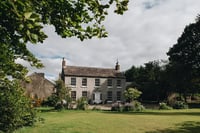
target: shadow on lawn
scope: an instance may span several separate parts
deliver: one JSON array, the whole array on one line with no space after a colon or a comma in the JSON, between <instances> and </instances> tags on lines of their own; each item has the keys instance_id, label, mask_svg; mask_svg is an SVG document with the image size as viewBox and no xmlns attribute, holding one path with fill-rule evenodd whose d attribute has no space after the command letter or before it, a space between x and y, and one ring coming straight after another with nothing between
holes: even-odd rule
<instances>
[{"instance_id":1,"label":"shadow on lawn","mask_svg":"<svg viewBox=\"0 0 200 133\"><path fill-rule=\"evenodd\" d=\"M175 113L175 111L169 112L162 111L156 112L151 111L153 112L149 111L139 112L120 112L106 111L102 113L115 114L122 114L127 115L125 114L130 115L130 114L137 115L157 115L166 116L170 116L177 115L175 116L184 115L199 116L200 116L200 112L179 112L178 109ZM200 133L200 131L198 132Z\"/></svg>"},{"instance_id":2,"label":"shadow on lawn","mask_svg":"<svg viewBox=\"0 0 200 133\"><path fill-rule=\"evenodd\" d=\"M161 130L151 131L145 132L148 133L200 133L200 122L186 121L188 122L186 122L179 124L175 125L177 126L177 129L165 129Z\"/></svg>"}]
</instances>

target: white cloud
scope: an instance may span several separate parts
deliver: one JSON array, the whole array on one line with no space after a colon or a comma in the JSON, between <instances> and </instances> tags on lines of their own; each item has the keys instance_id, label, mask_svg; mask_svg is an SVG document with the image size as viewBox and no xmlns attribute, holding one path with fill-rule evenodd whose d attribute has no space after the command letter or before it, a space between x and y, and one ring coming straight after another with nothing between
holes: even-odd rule
<instances>
[{"instance_id":1,"label":"white cloud","mask_svg":"<svg viewBox=\"0 0 200 133\"><path fill-rule=\"evenodd\" d=\"M114 67L117 59L119 60L122 70L126 70L133 65L141 65L149 61L160 59L167 59L166 53L172 45L176 43L176 41L183 31L185 26L194 21L198 13L200 13L200 7L199 9L200 1L198 0L130 0L129 6L129 10L122 16L110 13L105 22L106 29L109 33L109 37L104 39L97 39L87 40L82 42L77 39L73 38L62 39L54 33L54 28L50 27L49 26L45 28L45 32L48 33L49 38L45 40L44 44L36 45L28 45L28 47L35 55L41 59L46 67L40 71L45 72L51 79L54 77L58 77L58 74L61 70L61 65L62 57L66 57L68 66L69 65L94 66L99 67Z\"/></svg>"}]
</instances>

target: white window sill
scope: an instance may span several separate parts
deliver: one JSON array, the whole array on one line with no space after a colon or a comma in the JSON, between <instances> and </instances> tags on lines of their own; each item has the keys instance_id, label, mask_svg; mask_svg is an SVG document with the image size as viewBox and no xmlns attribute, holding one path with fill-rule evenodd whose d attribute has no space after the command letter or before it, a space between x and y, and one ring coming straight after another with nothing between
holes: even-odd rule
<instances>
[{"instance_id":1,"label":"white window sill","mask_svg":"<svg viewBox=\"0 0 200 133\"><path fill-rule=\"evenodd\" d=\"M114 101L109 101L111 100L107 101L107 103L112 103Z\"/></svg>"},{"instance_id":2,"label":"white window sill","mask_svg":"<svg viewBox=\"0 0 200 133\"><path fill-rule=\"evenodd\" d=\"M81 88L87 88L87 86L81 86Z\"/></svg>"},{"instance_id":3,"label":"white window sill","mask_svg":"<svg viewBox=\"0 0 200 133\"><path fill-rule=\"evenodd\" d=\"M70 87L72 88L76 88L76 86L71 85Z\"/></svg>"},{"instance_id":4,"label":"white window sill","mask_svg":"<svg viewBox=\"0 0 200 133\"><path fill-rule=\"evenodd\" d=\"M100 88L100 86L95 86L95 88Z\"/></svg>"}]
</instances>

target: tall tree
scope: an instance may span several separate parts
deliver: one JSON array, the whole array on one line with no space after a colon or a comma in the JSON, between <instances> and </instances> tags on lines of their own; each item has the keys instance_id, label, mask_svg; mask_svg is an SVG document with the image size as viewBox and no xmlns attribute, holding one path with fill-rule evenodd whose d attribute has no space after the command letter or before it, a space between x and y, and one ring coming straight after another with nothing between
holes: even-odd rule
<instances>
[{"instance_id":1,"label":"tall tree","mask_svg":"<svg viewBox=\"0 0 200 133\"><path fill-rule=\"evenodd\" d=\"M29 42L34 44L43 42L47 36L42 30L44 25L52 25L55 27L55 31L63 38L68 37L76 37L80 39L80 40L89 39L95 36L100 38L102 37L106 37L107 33L102 23L104 21L107 14L107 10L112 4L116 4L116 9L113 11L118 14L123 14L123 12L127 10L128 0L111 0L107 1L95 0L52 0L48 1L44 0L2 0L0 3L0 50L1 54L0 59L0 78L4 78L6 76L10 76L14 78L22 78L26 74L27 70L21 65L16 63L15 60L19 58L29 62L32 66L41 67L42 65L38 59L26 48L26 44Z\"/></svg>"},{"instance_id":2,"label":"tall tree","mask_svg":"<svg viewBox=\"0 0 200 133\"><path fill-rule=\"evenodd\" d=\"M174 86L176 90L185 95L188 93L191 93L198 92L200 88L199 86L200 84L200 17L198 16L195 23L193 23L185 27L184 31L180 37L178 39L177 43L171 48L170 49L167 54L169 56L170 66L174 73L172 73L173 76L175 81L176 81Z\"/></svg>"},{"instance_id":3,"label":"tall tree","mask_svg":"<svg viewBox=\"0 0 200 133\"><path fill-rule=\"evenodd\" d=\"M56 93L55 93L57 101L55 102L57 103L59 102L60 103L60 107L57 107L60 109L65 108L63 107L68 108L70 101L71 103L70 92L70 88L65 86L65 84L63 80L59 79L56 81L55 80L56 85L55 83Z\"/></svg>"},{"instance_id":4,"label":"tall tree","mask_svg":"<svg viewBox=\"0 0 200 133\"><path fill-rule=\"evenodd\" d=\"M125 72L126 78L130 80L133 83L129 86L131 87L135 87L139 89L139 90L143 92L141 96L142 99L144 100L148 100L159 101L165 99L167 95L167 91L168 87L166 80L165 74L165 63L160 61L151 61L147 63L146 62L144 66L137 67L133 67Z\"/></svg>"},{"instance_id":5,"label":"tall tree","mask_svg":"<svg viewBox=\"0 0 200 133\"><path fill-rule=\"evenodd\" d=\"M107 33L102 23L104 21L107 14L107 10L111 5L116 4L116 8L114 10L115 13L120 14L127 10L128 0L109 0L107 1L95 0L33 0L1 0L0 3L0 56L0 88L7 88L4 86L9 84L12 86L14 79L23 79L27 73L27 69L23 65L16 63L16 59L20 59L24 60L28 62L33 66L39 68L43 66L41 62L27 49L26 44L29 42L33 44L42 43L48 36L42 31L45 24L46 25L53 25L57 34L64 38L69 37L76 37L80 39L80 40L89 39L95 36L100 38L102 37L106 37ZM6 94L4 96L4 91L0 91L0 99L6 99ZM7 106L1 105L0 112L6 112ZM23 111L20 105L16 109ZM5 128L7 123L0 123ZM6 117L13 116L7 112ZM13 125L13 127L17 128L17 125ZM14 119L17 114L12 117ZM18 118L23 120L23 117Z\"/></svg>"}]
</instances>

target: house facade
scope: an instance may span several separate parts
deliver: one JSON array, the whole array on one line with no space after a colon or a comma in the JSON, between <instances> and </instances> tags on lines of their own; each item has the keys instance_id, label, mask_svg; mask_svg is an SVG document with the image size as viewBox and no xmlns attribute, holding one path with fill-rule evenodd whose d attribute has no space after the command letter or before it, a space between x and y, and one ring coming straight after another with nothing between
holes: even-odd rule
<instances>
[{"instance_id":1,"label":"house facade","mask_svg":"<svg viewBox=\"0 0 200 133\"><path fill-rule=\"evenodd\" d=\"M103 68L72 66L66 65L66 61L63 57L62 65L62 69L61 78L65 83L65 85L71 89L71 97L73 101L75 101L81 97L84 97L88 99L89 103L98 103L96 104L103 103L107 103L120 102L124 101L123 93L125 89L126 80L125 79L124 73L120 72L120 66L118 62L116 64L115 68Z\"/></svg>"}]
</instances>

